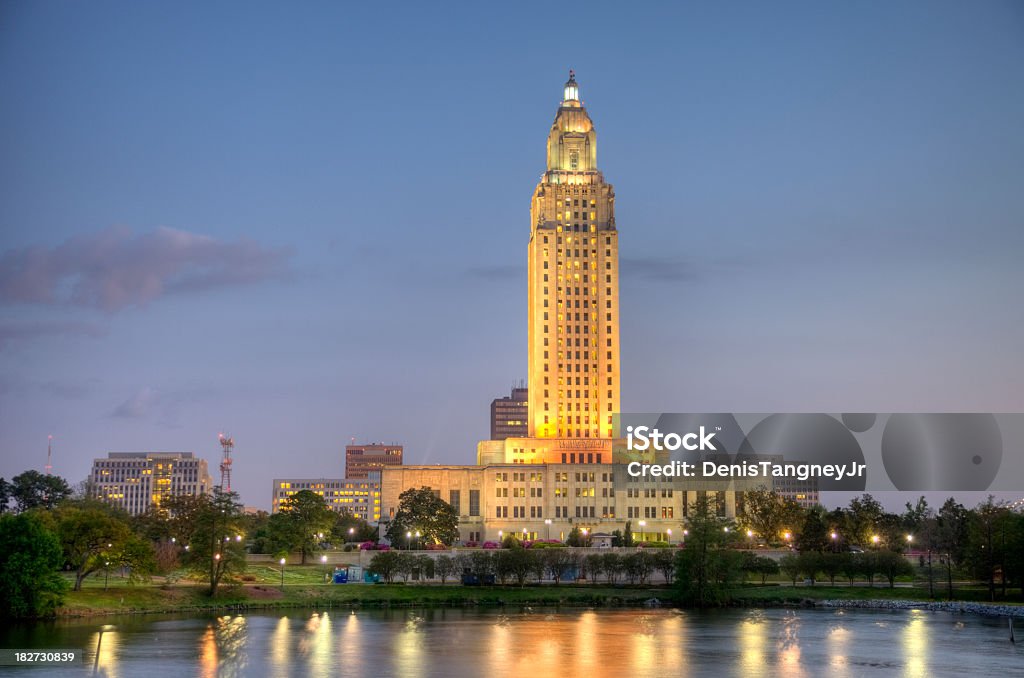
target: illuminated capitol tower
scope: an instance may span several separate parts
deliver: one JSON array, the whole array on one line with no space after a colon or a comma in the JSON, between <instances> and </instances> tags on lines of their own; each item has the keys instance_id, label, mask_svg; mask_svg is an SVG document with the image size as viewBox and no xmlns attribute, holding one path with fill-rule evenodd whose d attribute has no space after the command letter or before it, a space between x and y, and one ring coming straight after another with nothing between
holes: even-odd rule
<instances>
[{"instance_id":1,"label":"illuminated capitol tower","mask_svg":"<svg viewBox=\"0 0 1024 678\"><path fill-rule=\"evenodd\" d=\"M571 72L546 143L547 166L532 196L528 253L529 424L526 436L479 442L476 465L394 465L381 468L381 533L398 511L403 490L427 487L456 509L462 543L496 540L512 533L526 539L549 538L563 540L575 528L586 530L598 541L629 523L638 541L679 541L689 507L702 494L712 497L720 515L736 515L737 492L701 480L628 476L627 460L656 461L654 451L626 453L624 440L613 437L620 404L618 244L614 213L614 192L597 167L596 130L580 99L578 84Z\"/></svg>"},{"instance_id":2,"label":"illuminated capitol tower","mask_svg":"<svg viewBox=\"0 0 1024 678\"><path fill-rule=\"evenodd\" d=\"M612 415L619 410L618 241L614 215L614 192L597 167L597 134L581 99L572 70L547 141L547 168L534 192L531 207L531 231L528 262L529 294L529 435L534 438L611 438Z\"/></svg>"},{"instance_id":3,"label":"illuminated capitol tower","mask_svg":"<svg viewBox=\"0 0 1024 678\"><path fill-rule=\"evenodd\" d=\"M532 196L530 239L528 249L528 339L529 437L482 442L478 449L478 463L606 463L611 461L614 413L620 412L618 242L614 213L614 191L597 166L597 135L580 95L572 70L547 140L547 167Z\"/></svg>"}]
</instances>

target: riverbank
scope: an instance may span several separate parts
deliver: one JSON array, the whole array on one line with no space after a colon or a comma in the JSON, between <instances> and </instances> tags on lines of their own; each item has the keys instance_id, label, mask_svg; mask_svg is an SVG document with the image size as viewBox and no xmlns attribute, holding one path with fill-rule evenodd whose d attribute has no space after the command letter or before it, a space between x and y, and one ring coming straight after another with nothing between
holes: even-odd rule
<instances>
[{"instance_id":1,"label":"riverbank","mask_svg":"<svg viewBox=\"0 0 1024 678\"><path fill-rule=\"evenodd\" d=\"M282 609L494 607L511 606L620 607L671 606L676 595L670 587L603 586L582 584L476 587L465 587L460 585L348 584L274 587L259 585L225 587L212 599L201 586L120 586L107 589L91 588L69 593L57 616L80 617L128 614L211 613ZM961 599L950 601L932 600L925 589L914 588L770 586L745 586L732 591L732 605L739 607L802 607L888 609L920 609L1000 616L1024 617L1024 606L1012 603L989 603L984 601L985 590L958 591Z\"/></svg>"},{"instance_id":2,"label":"riverbank","mask_svg":"<svg viewBox=\"0 0 1024 678\"><path fill-rule=\"evenodd\" d=\"M70 592L58 613L61 618L121 614L199 613L298 608L381 608L404 607L543 606L594 607L639 606L670 603L673 593L671 589L654 587L621 587L566 584L562 585L526 586L464 587L460 585L351 584L289 587L251 586L226 587L213 598L200 586L156 587L112 587L106 590L93 588Z\"/></svg>"}]
</instances>

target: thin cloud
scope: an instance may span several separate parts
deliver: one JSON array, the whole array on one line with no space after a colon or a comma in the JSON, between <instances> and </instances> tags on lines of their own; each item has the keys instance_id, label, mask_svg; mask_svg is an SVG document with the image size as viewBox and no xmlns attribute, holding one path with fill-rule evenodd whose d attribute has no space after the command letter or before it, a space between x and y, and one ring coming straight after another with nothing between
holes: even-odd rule
<instances>
[{"instance_id":1,"label":"thin cloud","mask_svg":"<svg viewBox=\"0 0 1024 678\"><path fill-rule=\"evenodd\" d=\"M30 341L47 336L64 335L97 337L102 336L106 333L102 328L94 324L85 322L59 321L33 321L29 322L0 322L0 350L15 342Z\"/></svg>"},{"instance_id":2,"label":"thin cloud","mask_svg":"<svg viewBox=\"0 0 1024 678\"><path fill-rule=\"evenodd\" d=\"M130 306L143 306L167 294L195 292L230 286L243 285L286 276L291 251L283 248L267 248L249 239L227 242L206 236L164 227L137 235L127 228L114 227L95 233L72 237L56 247L31 247L9 250L0 255L0 304L70 304L114 312Z\"/></svg>"},{"instance_id":3,"label":"thin cloud","mask_svg":"<svg viewBox=\"0 0 1024 678\"><path fill-rule=\"evenodd\" d=\"M467 269L466 274L468 277L479 280L499 282L510 280L525 279L526 275L526 270L525 266L519 265L489 265L485 266L474 267Z\"/></svg>"},{"instance_id":4,"label":"thin cloud","mask_svg":"<svg viewBox=\"0 0 1024 678\"><path fill-rule=\"evenodd\" d=\"M119 405L114 410L111 414L112 417L130 419L141 419L146 417L151 414L161 401L161 395L155 390L148 386L140 389Z\"/></svg>"}]
</instances>

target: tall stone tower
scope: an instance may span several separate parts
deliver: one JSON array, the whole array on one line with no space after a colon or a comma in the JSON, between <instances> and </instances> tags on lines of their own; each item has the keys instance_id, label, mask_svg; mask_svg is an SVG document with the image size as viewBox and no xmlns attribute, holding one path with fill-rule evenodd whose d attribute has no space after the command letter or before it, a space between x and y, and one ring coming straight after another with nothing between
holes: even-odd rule
<instances>
[{"instance_id":1,"label":"tall stone tower","mask_svg":"<svg viewBox=\"0 0 1024 678\"><path fill-rule=\"evenodd\" d=\"M620 406L618 242L614 213L614 191L598 169L596 130L580 98L572 70L547 140L547 167L532 197L528 270L529 340L529 434L531 438L611 438L613 416Z\"/></svg>"}]
</instances>

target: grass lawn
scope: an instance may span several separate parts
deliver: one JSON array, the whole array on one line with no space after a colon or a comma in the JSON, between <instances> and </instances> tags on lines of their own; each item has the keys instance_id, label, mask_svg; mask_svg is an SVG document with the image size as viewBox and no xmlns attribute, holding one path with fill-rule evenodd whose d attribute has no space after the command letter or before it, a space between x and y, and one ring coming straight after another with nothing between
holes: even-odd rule
<instances>
[{"instance_id":1,"label":"grass lawn","mask_svg":"<svg viewBox=\"0 0 1024 678\"><path fill-rule=\"evenodd\" d=\"M671 600L671 589L652 587L615 587L565 584L519 587L510 586L466 587L457 584L439 585L392 584L290 585L286 583L283 592L278 585L223 586L215 598L208 597L202 585L180 584L170 587L138 585L103 588L92 586L68 594L61 614L69 616L116 613L209 611L223 609L266 609L296 607L430 607L492 605L540 605L593 606L640 605L652 598ZM280 571L275 574L279 585Z\"/></svg>"}]
</instances>

